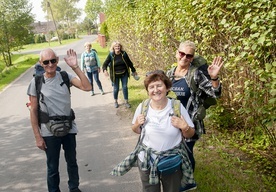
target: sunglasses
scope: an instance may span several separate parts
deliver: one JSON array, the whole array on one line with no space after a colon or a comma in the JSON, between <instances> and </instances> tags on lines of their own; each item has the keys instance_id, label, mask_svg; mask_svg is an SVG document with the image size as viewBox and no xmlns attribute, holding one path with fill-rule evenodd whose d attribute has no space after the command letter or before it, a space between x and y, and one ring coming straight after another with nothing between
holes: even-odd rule
<instances>
[{"instance_id":1,"label":"sunglasses","mask_svg":"<svg viewBox=\"0 0 276 192\"><path fill-rule=\"evenodd\" d=\"M41 62L45 65L48 65L50 61L53 65L54 64L57 62L57 59L53 59L49 60L45 60Z\"/></svg>"},{"instance_id":2,"label":"sunglasses","mask_svg":"<svg viewBox=\"0 0 276 192\"><path fill-rule=\"evenodd\" d=\"M179 51L178 52L181 58L185 56L186 56L187 59L192 59L194 55L192 54L187 54L183 52Z\"/></svg>"},{"instance_id":3,"label":"sunglasses","mask_svg":"<svg viewBox=\"0 0 276 192\"><path fill-rule=\"evenodd\" d=\"M161 74L165 75L165 72L162 70L153 70L155 71L151 71L146 73L146 77L150 76L148 75L157 74Z\"/></svg>"}]
</instances>

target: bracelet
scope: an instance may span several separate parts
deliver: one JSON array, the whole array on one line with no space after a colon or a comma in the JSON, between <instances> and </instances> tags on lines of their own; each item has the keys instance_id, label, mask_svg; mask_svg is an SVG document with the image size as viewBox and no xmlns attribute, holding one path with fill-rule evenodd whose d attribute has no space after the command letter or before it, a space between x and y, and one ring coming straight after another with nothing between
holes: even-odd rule
<instances>
[{"instance_id":1,"label":"bracelet","mask_svg":"<svg viewBox=\"0 0 276 192\"><path fill-rule=\"evenodd\" d=\"M71 70L74 70L80 67L77 65L75 66L70 67L73 69Z\"/></svg>"},{"instance_id":2,"label":"bracelet","mask_svg":"<svg viewBox=\"0 0 276 192\"><path fill-rule=\"evenodd\" d=\"M219 80L219 77L218 77L214 79L210 79L213 81L215 81Z\"/></svg>"}]
</instances>

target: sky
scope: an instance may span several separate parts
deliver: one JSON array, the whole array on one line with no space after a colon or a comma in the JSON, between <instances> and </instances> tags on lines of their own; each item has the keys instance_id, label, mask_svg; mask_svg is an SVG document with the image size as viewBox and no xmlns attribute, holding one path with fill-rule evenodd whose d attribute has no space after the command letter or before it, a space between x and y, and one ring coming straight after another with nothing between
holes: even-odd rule
<instances>
[{"instance_id":1,"label":"sky","mask_svg":"<svg viewBox=\"0 0 276 192\"><path fill-rule=\"evenodd\" d=\"M41 6L41 4L42 0L29 0L30 4L31 2L33 6L32 12L35 16L35 20L36 22L41 21L46 21L45 17L46 13L43 12ZM77 4L77 8L81 8L83 11L87 0L80 0ZM84 10L80 20L83 20L85 16Z\"/></svg>"}]
</instances>

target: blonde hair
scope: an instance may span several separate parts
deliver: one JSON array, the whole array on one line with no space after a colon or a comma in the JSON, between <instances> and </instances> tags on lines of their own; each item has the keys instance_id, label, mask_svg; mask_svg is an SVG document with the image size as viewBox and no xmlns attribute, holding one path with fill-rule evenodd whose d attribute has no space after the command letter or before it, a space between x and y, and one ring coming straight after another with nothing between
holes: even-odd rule
<instances>
[{"instance_id":1,"label":"blonde hair","mask_svg":"<svg viewBox=\"0 0 276 192\"><path fill-rule=\"evenodd\" d=\"M84 47L88 46L89 44L92 48L92 44L90 42L86 42L84 45Z\"/></svg>"},{"instance_id":2,"label":"blonde hair","mask_svg":"<svg viewBox=\"0 0 276 192\"><path fill-rule=\"evenodd\" d=\"M118 44L120 46L120 50L123 51L124 51L123 45L118 41L113 41L110 47L110 52L114 52L114 46Z\"/></svg>"},{"instance_id":3,"label":"blonde hair","mask_svg":"<svg viewBox=\"0 0 276 192\"><path fill-rule=\"evenodd\" d=\"M178 49L180 49L178 50L185 48L183 47L187 47L187 46L191 48L195 51L196 50L196 46L194 42L187 40L188 41L181 42Z\"/></svg>"}]
</instances>

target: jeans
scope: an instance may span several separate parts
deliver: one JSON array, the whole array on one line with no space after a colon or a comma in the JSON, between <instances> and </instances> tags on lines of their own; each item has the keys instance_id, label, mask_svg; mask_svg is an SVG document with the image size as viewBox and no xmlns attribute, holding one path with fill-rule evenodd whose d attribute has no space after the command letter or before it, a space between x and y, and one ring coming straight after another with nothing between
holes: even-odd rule
<instances>
[{"instance_id":1,"label":"jeans","mask_svg":"<svg viewBox=\"0 0 276 192\"><path fill-rule=\"evenodd\" d=\"M115 75L115 82L113 84L113 95L115 100L117 100L118 99L119 87L120 89L119 84L121 82L119 82L121 79L123 94L125 100L128 100L128 86L127 88L128 80L128 73L126 73L121 76L119 76Z\"/></svg>"},{"instance_id":2,"label":"jeans","mask_svg":"<svg viewBox=\"0 0 276 192\"><path fill-rule=\"evenodd\" d=\"M60 181L59 170L59 161L61 145L64 151L64 154L67 165L67 171L69 179L68 181L68 185L70 190L77 188L78 188L79 184L79 178L77 161L76 156L76 134L67 134L66 136L62 137L57 137L53 136L49 137L45 137L43 138L46 144L47 148L45 152L46 152L47 162L47 179L48 191L51 192L60 192L59 185Z\"/></svg>"},{"instance_id":3,"label":"jeans","mask_svg":"<svg viewBox=\"0 0 276 192\"><path fill-rule=\"evenodd\" d=\"M193 172L195 169L195 161L193 153L193 149L195 144L195 141L190 141L185 143L187 144L189 150L187 150L188 156L192 165Z\"/></svg>"},{"instance_id":4,"label":"jeans","mask_svg":"<svg viewBox=\"0 0 276 192\"><path fill-rule=\"evenodd\" d=\"M141 178L142 184L143 192L161 192L161 185L162 183L163 192L177 192L180 190L181 186L182 173L181 169L172 174L167 175L163 176L164 175L159 175L160 182L159 183L154 185L150 184L149 183L149 179L150 169L149 169L145 171L141 170L141 162L138 158L138 167L140 175L140 180Z\"/></svg>"},{"instance_id":5,"label":"jeans","mask_svg":"<svg viewBox=\"0 0 276 192\"><path fill-rule=\"evenodd\" d=\"M87 72L87 75L91 85L92 85L92 91L94 91L93 80L93 76L100 90L102 90L102 86L100 81L99 78L99 74L98 70L91 72Z\"/></svg>"}]
</instances>

